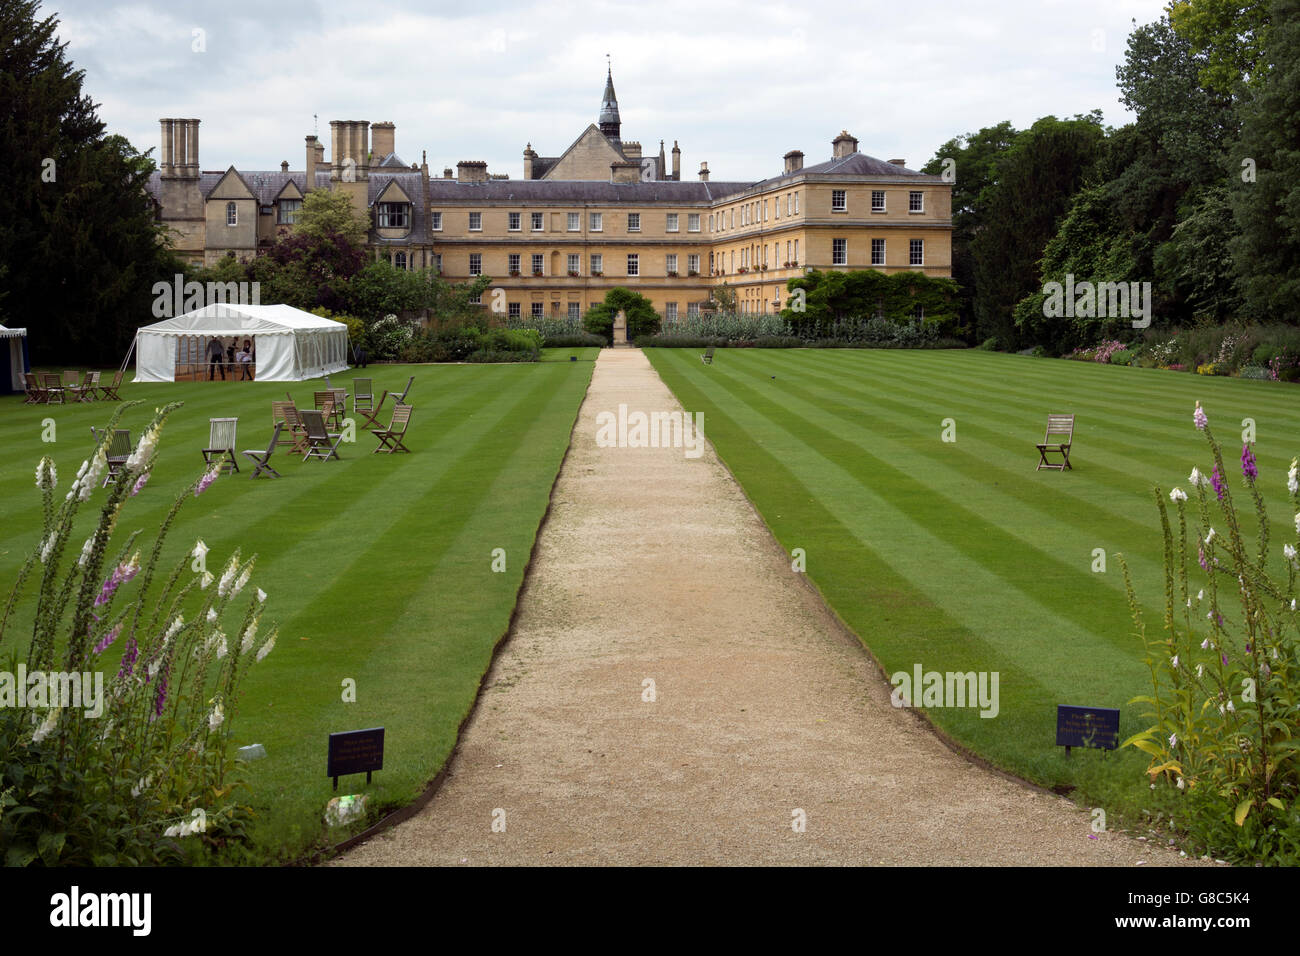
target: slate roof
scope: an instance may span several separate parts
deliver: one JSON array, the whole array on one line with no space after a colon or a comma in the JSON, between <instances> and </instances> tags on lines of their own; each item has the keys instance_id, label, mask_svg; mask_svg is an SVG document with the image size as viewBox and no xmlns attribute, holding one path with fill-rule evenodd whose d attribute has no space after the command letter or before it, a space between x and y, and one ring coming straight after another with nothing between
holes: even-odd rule
<instances>
[{"instance_id":1,"label":"slate roof","mask_svg":"<svg viewBox=\"0 0 1300 956\"><path fill-rule=\"evenodd\" d=\"M942 182L942 177L918 172L859 152L855 152L847 156L804 167L791 173L778 175L754 184L764 187L805 175L821 176L830 175L860 176L877 178L894 177L906 177L913 180Z\"/></svg>"},{"instance_id":2,"label":"slate roof","mask_svg":"<svg viewBox=\"0 0 1300 956\"><path fill-rule=\"evenodd\" d=\"M550 180L504 180L470 183L444 179L430 179L429 200L431 204L472 202L479 200L486 202L600 203L614 204L623 202L640 203L666 202L681 203L707 203L750 188L752 183L665 181L613 183L604 181Z\"/></svg>"}]
</instances>

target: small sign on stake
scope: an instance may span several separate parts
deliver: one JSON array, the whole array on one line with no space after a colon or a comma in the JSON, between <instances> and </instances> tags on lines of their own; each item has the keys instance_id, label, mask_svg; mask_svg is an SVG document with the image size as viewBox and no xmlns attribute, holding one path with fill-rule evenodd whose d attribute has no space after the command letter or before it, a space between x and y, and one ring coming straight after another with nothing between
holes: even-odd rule
<instances>
[{"instance_id":1,"label":"small sign on stake","mask_svg":"<svg viewBox=\"0 0 1300 956\"><path fill-rule=\"evenodd\" d=\"M329 734L328 742L327 776L333 778L333 789L338 790L338 776L365 772L368 785L371 781L372 771L383 769L384 727L362 730Z\"/></svg>"},{"instance_id":2,"label":"small sign on stake","mask_svg":"<svg viewBox=\"0 0 1300 956\"><path fill-rule=\"evenodd\" d=\"M1067 758L1072 747L1089 747L1114 751L1118 745L1120 709L1058 705L1056 736L1056 746L1065 746Z\"/></svg>"}]
</instances>

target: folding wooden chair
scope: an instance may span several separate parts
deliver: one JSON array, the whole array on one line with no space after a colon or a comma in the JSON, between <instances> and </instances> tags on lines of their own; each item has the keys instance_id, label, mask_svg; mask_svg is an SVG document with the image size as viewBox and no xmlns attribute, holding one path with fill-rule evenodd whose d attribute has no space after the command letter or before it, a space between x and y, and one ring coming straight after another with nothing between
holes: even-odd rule
<instances>
[{"instance_id":1,"label":"folding wooden chair","mask_svg":"<svg viewBox=\"0 0 1300 956\"><path fill-rule=\"evenodd\" d=\"M25 404L42 404L48 402L48 393L35 373L23 373L25 396Z\"/></svg>"},{"instance_id":2,"label":"folding wooden chair","mask_svg":"<svg viewBox=\"0 0 1300 956\"><path fill-rule=\"evenodd\" d=\"M110 439L106 454L107 469L100 487L105 487L111 482L115 482L122 476L126 463L133 451L129 430L121 429L115 429ZM97 450L104 437L103 433L91 426L92 435Z\"/></svg>"},{"instance_id":3,"label":"folding wooden chair","mask_svg":"<svg viewBox=\"0 0 1300 956\"><path fill-rule=\"evenodd\" d=\"M78 381L78 373L74 370L66 369L62 371L62 385L66 388L71 388L76 386Z\"/></svg>"},{"instance_id":4,"label":"folding wooden chair","mask_svg":"<svg viewBox=\"0 0 1300 956\"><path fill-rule=\"evenodd\" d=\"M415 377L411 375L403 392L399 394L395 393L390 393L388 390L384 391L379 401L375 406L372 414L368 416L371 423L364 427L373 429L372 424L377 426L377 419L382 410L387 397L392 394L395 399L395 404L404 404L406 396L409 392L412 386Z\"/></svg>"},{"instance_id":5,"label":"folding wooden chair","mask_svg":"<svg viewBox=\"0 0 1300 956\"><path fill-rule=\"evenodd\" d=\"M353 410L355 415L365 416L365 420L360 426L366 428L375 423L374 415L376 411L374 402L372 378L353 378Z\"/></svg>"},{"instance_id":6,"label":"folding wooden chair","mask_svg":"<svg viewBox=\"0 0 1300 956\"><path fill-rule=\"evenodd\" d=\"M331 389L313 392L315 408L323 412L327 421L335 427L341 427L341 410L337 390Z\"/></svg>"},{"instance_id":7,"label":"folding wooden chair","mask_svg":"<svg viewBox=\"0 0 1300 956\"><path fill-rule=\"evenodd\" d=\"M121 385L124 372L121 368L115 374L111 383L107 385L98 385L102 400L121 400L118 390Z\"/></svg>"},{"instance_id":8,"label":"folding wooden chair","mask_svg":"<svg viewBox=\"0 0 1300 956\"><path fill-rule=\"evenodd\" d=\"M60 403L64 403L64 386L61 377L58 373L42 373L41 377L46 395L45 400L46 404L54 403L56 399Z\"/></svg>"},{"instance_id":9,"label":"folding wooden chair","mask_svg":"<svg viewBox=\"0 0 1300 956\"><path fill-rule=\"evenodd\" d=\"M269 461L278 443L280 434L285 427L285 421L281 420L275 424L274 430L270 441L265 451L257 450L245 450L240 452L255 463L255 469L250 478L255 479L264 471L277 478L281 476L279 472L269 465Z\"/></svg>"},{"instance_id":10,"label":"folding wooden chair","mask_svg":"<svg viewBox=\"0 0 1300 956\"><path fill-rule=\"evenodd\" d=\"M1040 453L1040 461L1036 469L1073 470L1069 459L1074 425L1074 415L1049 414L1044 440L1036 446ZM1048 460L1048 454L1059 454L1062 458L1061 462L1053 463Z\"/></svg>"},{"instance_id":11,"label":"folding wooden chair","mask_svg":"<svg viewBox=\"0 0 1300 956\"><path fill-rule=\"evenodd\" d=\"M399 404L395 406L389 427L385 429L376 429L371 432L381 443L379 447L375 449L375 453L384 452L390 454L397 451L404 451L409 453L410 449L403 444L403 439L409 424L412 406L404 404Z\"/></svg>"},{"instance_id":12,"label":"folding wooden chair","mask_svg":"<svg viewBox=\"0 0 1300 956\"><path fill-rule=\"evenodd\" d=\"M320 410L303 409L299 413L306 430L307 449L303 461L313 458L324 460L332 458L342 460L336 450L342 439L342 434L327 432L325 414Z\"/></svg>"},{"instance_id":13,"label":"folding wooden chair","mask_svg":"<svg viewBox=\"0 0 1300 956\"><path fill-rule=\"evenodd\" d=\"M704 364L711 365L713 361L715 349L712 347L706 349L706 352L701 355L701 359Z\"/></svg>"},{"instance_id":14,"label":"folding wooden chair","mask_svg":"<svg viewBox=\"0 0 1300 956\"><path fill-rule=\"evenodd\" d=\"M210 423L210 433L209 446L201 451L209 468L217 466L219 473L232 473L240 471L234 454L238 418L211 418Z\"/></svg>"},{"instance_id":15,"label":"folding wooden chair","mask_svg":"<svg viewBox=\"0 0 1300 956\"><path fill-rule=\"evenodd\" d=\"M89 402L94 400L95 393L98 389L98 382L100 374L98 371L86 371L80 384L66 386L66 390L74 396L78 402Z\"/></svg>"}]
</instances>

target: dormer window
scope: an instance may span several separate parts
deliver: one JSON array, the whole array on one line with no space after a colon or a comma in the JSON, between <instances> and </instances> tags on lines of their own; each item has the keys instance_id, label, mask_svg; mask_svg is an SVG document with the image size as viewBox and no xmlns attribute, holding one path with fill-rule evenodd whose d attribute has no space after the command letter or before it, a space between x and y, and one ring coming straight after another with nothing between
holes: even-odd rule
<instances>
[{"instance_id":1,"label":"dormer window","mask_svg":"<svg viewBox=\"0 0 1300 956\"><path fill-rule=\"evenodd\" d=\"M233 201L226 203L226 221L228 227L237 226L238 222L237 217L237 204Z\"/></svg>"},{"instance_id":2,"label":"dormer window","mask_svg":"<svg viewBox=\"0 0 1300 956\"><path fill-rule=\"evenodd\" d=\"M380 203L378 213L378 228L409 228L410 218L409 203Z\"/></svg>"}]
</instances>

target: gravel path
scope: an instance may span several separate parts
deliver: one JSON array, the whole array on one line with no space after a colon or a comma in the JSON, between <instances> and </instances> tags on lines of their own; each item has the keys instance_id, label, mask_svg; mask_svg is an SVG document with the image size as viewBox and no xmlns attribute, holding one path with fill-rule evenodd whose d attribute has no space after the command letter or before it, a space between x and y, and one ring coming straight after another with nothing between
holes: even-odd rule
<instances>
[{"instance_id":1,"label":"gravel path","mask_svg":"<svg viewBox=\"0 0 1300 956\"><path fill-rule=\"evenodd\" d=\"M601 352L523 594L515 628L491 672L440 792L418 815L334 860L332 865L658 864L1154 865L1182 862L1176 852L1112 832L1091 839L1089 814L1066 800L1011 781L950 751L912 715L889 706L889 689L866 653L801 581L711 447L692 460L679 448L597 447L597 416L600 412L677 410L680 406L639 350ZM802 833L794 827L798 811L807 819Z\"/></svg>"}]
</instances>

